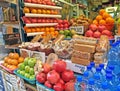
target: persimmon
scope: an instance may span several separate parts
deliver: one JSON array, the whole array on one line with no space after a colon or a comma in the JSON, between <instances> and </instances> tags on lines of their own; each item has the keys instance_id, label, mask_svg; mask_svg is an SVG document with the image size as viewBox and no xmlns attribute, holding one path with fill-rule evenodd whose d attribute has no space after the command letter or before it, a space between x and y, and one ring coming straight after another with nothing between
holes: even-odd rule
<instances>
[{"instance_id":1,"label":"persimmon","mask_svg":"<svg viewBox=\"0 0 120 91\"><path fill-rule=\"evenodd\" d=\"M31 9L31 13L37 14L35 13L37 13L37 9L33 9L35 8Z\"/></svg>"},{"instance_id":2,"label":"persimmon","mask_svg":"<svg viewBox=\"0 0 120 91\"><path fill-rule=\"evenodd\" d=\"M5 63L9 63L8 62L9 57L5 57L4 60Z\"/></svg>"},{"instance_id":3,"label":"persimmon","mask_svg":"<svg viewBox=\"0 0 120 91\"><path fill-rule=\"evenodd\" d=\"M36 29L34 28L31 29L32 32L36 32Z\"/></svg>"},{"instance_id":4,"label":"persimmon","mask_svg":"<svg viewBox=\"0 0 120 91\"><path fill-rule=\"evenodd\" d=\"M36 29L36 32L41 32L40 28L38 26Z\"/></svg>"},{"instance_id":5,"label":"persimmon","mask_svg":"<svg viewBox=\"0 0 120 91\"><path fill-rule=\"evenodd\" d=\"M49 27L46 27L45 30L47 32L49 32L50 28L49 30Z\"/></svg>"},{"instance_id":6,"label":"persimmon","mask_svg":"<svg viewBox=\"0 0 120 91\"><path fill-rule=\"evenodd\" d=\"M101 25L105 25L106 23L106 21L104 20L100 20L99 23Z\"/></svg>"},{"instance_id":7,"label":"persimmon","mask_svg":"<svg viewBox=\"0 0 120 91\"><path fill-rule=\"evenodd\" d=\"M102 20L102 16L100 15L99 14L96 18L97 22L98 21Z\"/></svg>"},{"instance_id":8,"label":"persimmon","mask_svg":"<svg viewBox=\"0 0 120 91\"><path fill-rule=\"evenodd\" d=\"M29 28L25 30L27 34L28 33L31 33L32 32L30 28Z\"/></svg>"},{"instance_id":9,"label":"persimmon","mask_svg":"<svg viewBox=\"0 0 120 91\"><path fill-rule=\"evenodd\" d=\"M40 10L39 8L37 11L38 14L41 14L42 12L41 8Z\"/></svg>"},{"instance_id":10,"label":"persimmon","mask_svg":"<svg viewBox=\"0 0 120 91\"><path fill-rule=\"evenodd\" d=\"M14 53L9 53L9 58L14 58Z\"/></svg>"},{"instance_id":11,"label":"persimmon","mask_svg":"<svg viewBox=\"0 0 120 91\"><path fill-rule=\"evenodd\" d=\"M111 16L109 14L105 12L104 14L103 12L103 18L105 19Z\"/></svg>"},{"instance_id":12,"label":"persimmon","mask_svg":"<svg viewBox=\"0 0 120 91\"><path fill-rule=\"evenodd\" d=\"M19 54L18 53L14 53L14 59L18 59L19 58Z\"/></svg>"},{"instance_id":13,"label":"persimmon","mask_svg":"<svg viewBox=\"0 0 120 91\"><path fill-rule=\"evenodd\" d=\"M26 13L30 13L30 9L26 7L24 7L23 12Z\"/></svg>"},{"instance_id":14,"label":"persimmon","mask_svg":"<svg viewBox=\"0 0 120 91\"><path fill-rule=\"evenodd\" d=\"M12 63L12 59L10 57L8 60L8 64L11 64Z\"/></svg>"},{"instance_id":15,"label":"persimmon","mask_svg":"<svg viewBox=\"0 0 120 91\"><path fill-rule=\"evenodd\" d=\"M18 66L12 65L10 67L11 70L15 70L17 67Z\"/></svg>"},{"instance_id":16,"label":"persimmon","mask_svg":"<svg viewBox=\"0 0 120 91\"><path fill-rule=\"evenodd\" d=\"M107 18L106 19L106 23L109 24L114 24L114 19L110 17L109 17Z\"/></svg>"},{"instance_id":17,"label":"persimmon","mask_svg":"<svg viewBox=\"0 0 120 91\"><path fill-rule=\"evenodd\" d=\"M18 60L14 59L13 58L11 62L13 62L10 64L14 65L18 65Z\"/></svg>"},{"instance_id":18,"label":"persimmon","mask_svg":"<svg viewBox=\"0 0 120 91\"><path fill-rule=\"evenodd\" d=\"M99 14L102 15L104 15L102 14L106 12L105 9L100 9Z\"/></svg>"},{"instance_id":19,"label":"persimmon","mask_svg":"<svg viewBox=\"0 0 120 91\"><path fill-rule=\"evenodd\" d=\"M97 20L93 20L93 24L98 25L98 21Z\"/></svg>"}]
</instances>

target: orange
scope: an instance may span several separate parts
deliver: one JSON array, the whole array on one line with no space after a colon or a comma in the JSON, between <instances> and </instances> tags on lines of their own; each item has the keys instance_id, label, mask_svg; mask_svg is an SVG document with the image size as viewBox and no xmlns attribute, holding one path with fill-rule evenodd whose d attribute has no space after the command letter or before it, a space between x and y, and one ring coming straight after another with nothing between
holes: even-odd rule
<instances>
[{"instance_id":1,"label":"orange","mask_svg":"<svg viewBox=\"0 0 120 91\"><path fill-rule=\"evenodd\" d=\"M49 32L49 27L47 27L45 28L46 32Z\"/></svg>"},{"instance_id":2,"label":"orange","mask_svg":"<svg viewBox=\"0 0 120 91\"><path fill-rule=\"evenodd\" d=\"M5 63L9 63L8 62L9 57L5 57L4 60Z\"/></svg>"},{"instance_id":3,"label":"orange","mask_svg":"<svg viewBox=\"0 0 120 91\"><path fill-rule=\"evenodd\" d=\"M99 23L101 25L105 25L106 23L106 21L104 20L100 20Z\"/></svg>"},{"instance_id":4,"label":"orange","mask_svg":"<svg viewBox=\"0 0 120 91\"><path fill-rule=\"evenodd\" d=\"M93 24L98 25L98 21L97 20L93 20Z\"/></svg>"},{"instance_id":5,"label":"orange","mask_svg":"<svg viewBox=\"0 0 120 91\"><path fill-rule=\"evenodd\" d=\"M42 12L44 14L46 14L47 13L45 9L43 9Z\"/></svg>"},{"instance_id":6,"label":"orange","mask_svg":"<svg viewBox=\"0 0 120 91\"><path fill-rule=\"evenodd\" d=\"M10 59L14 58L14 53L9 53L9 58L12 58Z\"/></svg>"},{"instance_id":7,"label":"orange","mask_svg":"<svg viewBox=\"0 0 120 91\"><path fill-rule=\"evenodd\" d=\"M36 30L36 32L40 32L41 31L39 27L37 27Z\"/></svg>"},{"instance_id":8,"label":"orange","mask_svg":"<svg viewBox=\"0 0 120 91\"><path fill-rule=\"evenodd\" d=\"M30 9L26 7L24 7L23 12L26 13L30 13Z\"/></svg>"},{"instance_id":9,"label":"orange","mask_svg":"<svg viewBox=\"0 0 120 91\"><path fill-rule=\"evenodd\" d=\"M102 16L100 15L99 14L96 18L97 22L98 21L102 20Z\"/></svg>"},{"instance_id":10,"label":"orange","mask_svg":"<svg viewBox=\"0 0 120 91\"><path fill-rule=\"evenodd\" d=\"M9 58L8 60L8 64L11 64L12 63L12 59Z\"/></svg>"},{"instance_id":11,"label":"orange","mask_svg":"<svg viewBox=\"0 0 120 91\"><path fill-rule=\"evenodd\" d=\"M46 35L49 35L50 33L51 32L46 32Z\"/></svg>"},{"instance_id":12,"label":"orange","mask_svg":"<svg viewBox=\"0 0 120 91\"><path fill-rule=\"evenodd\" d=\"M54 10L54 14L58 14L58 11L56 10Z\"/></svg>"},{"instance_id":13,"label":"orange","mask_svg":"<svg viewBox=\"0 0 120 91\"><path fill-rule=\"evenodd\" d=\"M8 68L10 68L10 65L5 66Z\"/></svg>"},{"instance_id":14,"label":"orange","mask_svg":"<svg viewBox=\"0 0 120 91\"><path fill-rule=\"evenodd\" d=\"M9 67L11 70L15 70L17 67L18 66L12 65Z\"/></svg>"},{"instance_id":15,"label":"orange","mask_svg":"<svg viewBox=\"0 0 120 91\"><path fill-rule=\"evenodd\" d=\"M56 33L54 32L50 32L51 35L54 35Z\"/></svg>"},{"instance_id":16,"label":"orange","mask_svg":"<svg viewBox=\"0 0 120 91\"><path fill-rule=\"evenodd\" d=\"M25 30L27 34L28 33L31 33L32 32L30 28L29 28Z\"/></svg>"},{"instance_id":17,"label":"orange","mask_svg":"<svg viewBox=\"0 0 120 91\"><path fill-rule=\"evenodd\" d=\"M99 14L102 15L104 15L102 14L106 12L105 9L100 9Z\"/></svg>"},{"instance_id":18,"label":"orange","mask_svg":"<svg viewBox=\"0 0 120 91\"><path fill-rule=\"evenodd\" d=\"M33 32L36 32L36 29L35 28L31 28L32 33Z\"/></svg>"},{"instance_id":19,"label":"orange","mask_svg":"<svg viewBox=\"0 0 120 91\"><path fill-rule=\"evenodd\" d=\"M60 33L57 31L55 31L55 35L58 35Z\"/></svg>"},{"instance_id":20,"label":"orange","mask_svg":"<svg viewBox=\"0 0 120 91\"><path fill-rule=\"evenodd\" d=\"M45 28L42 27L41 30L41 32L45 32Z\"/></svg>"},{"instance_id":21,"label":"orange","mask_svg":"<svg viewBox=\"0 0 120 91\"><path fill-rule=\"evenodd\" d=\"M6 68L8 64L7 63L3 63L3 64Z\"/></svg>"},{"instance_id":22,"label":"orange","mask_svg":"<svg viewBox=\"0 0 120 91\"><path fill-rule=\"evenodd\" d=\"M103 18L105 19L111 16L109 14L105 12L104 14L103 12Z\"/></svg>"},{"instance_id":23,"label":"orange","mask_svg":"<svg viewBox=\"0 0 120 91\"><path fill-rule=\"evenodd\" d=\"M18 60L14 59L12 59L12 63L10 64L14 65L18 65Z\"/></svg>"},{"instance_id":24,"label":"orange","mask_svg":"<svg viewBox=\"0 0 120 91\"><path fill-rule=\"evenodd\" d=\"M31 9L31 13L37 14L35 13L37 13L37 9Z\"/></svg>"},{"instance_id":25,"label":"orange","mask_svg":"<svg viewBox=\"0 0 120 91\"><path fill-rule=\"evenodd\" d=\"M19 58L19 54L18 53L14 53L14 59L18 59Z\"/></svg>"},{"instance_id":26,"label":"orange","mask_svg":"<svg viewBox=\"0 0 120 91\"><path fill-rule=\"evenodd\" d=\"M106 23L109 24L114 24L114 19L110 17L109 17L107 18L106 19Z\"/></svg>"},{"instance_id":27,"label":"orange","mask_svg":"<svg viewBox=\"0 0 120 91\"><path fill-rule=\"evenodd\" d=\"M55 30L55 28L54 27L50 27L50 32L54 32Z\"/></svg>"},{"instance_id":28,"label":"orange","mask_svg":"<svg viewBox=\"0 0 120 91\"><path fill-rule=\"evenodd\" d=\"M41 8L40 10L39 8L37 11L38 14L41 14L42 12Z\"/></svg>"},{"instance_id":29,"label":"orange","mask_svg":"<svg viewBox=\"0 0 120 91\"><path fill-rule=\"evenodd\" d=\"M49 14L52 12L50 10L46 10L46 13Z\"/></svg>"},{"instance_id":30,"label":"orange","mask_svg":"<svg viewBox=\"0 0 120 91\"><path fill-rule=\"evenodd\" d=\"M21 63L25 60L24 59L23 57L19 57L18 62Z\"/></svg>"}]
</instances>

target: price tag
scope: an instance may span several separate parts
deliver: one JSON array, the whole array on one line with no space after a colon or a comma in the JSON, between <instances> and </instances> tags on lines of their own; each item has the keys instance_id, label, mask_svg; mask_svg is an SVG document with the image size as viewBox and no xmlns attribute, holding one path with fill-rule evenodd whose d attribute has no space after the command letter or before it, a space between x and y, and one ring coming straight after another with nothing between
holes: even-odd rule
<instances>
[{"instance_id":1,"label":"price tag","mask_svg":"<svg viewBox=\"0 0 120 91\"><path fill-rule=\"evenodd\" d=\"M71 29L69 30L75 30L76 32L76 33L80 34L84 34L84 26L73 26L69 28Z\"/></svg>"},{"instance_id":2,"label":"price tag","mask_svg":"<svg viewBox=\"0 0 120 91\"><path fill-rule=\"evenodd\" d=\"M120 35L115 35L115 42L120 40Z\"/></svg>"}]
</instances>

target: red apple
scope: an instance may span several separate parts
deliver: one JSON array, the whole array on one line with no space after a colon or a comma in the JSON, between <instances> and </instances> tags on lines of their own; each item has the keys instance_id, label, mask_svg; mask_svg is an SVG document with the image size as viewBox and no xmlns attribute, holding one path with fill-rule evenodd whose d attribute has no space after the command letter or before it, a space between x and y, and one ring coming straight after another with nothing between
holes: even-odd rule
<instances>
[{"instance_id":1,"label":"red apple","mask_svg":"<svg viewBox=\"0 0 120 91\"><path fill-rule=\"evenodd\" d=\"M60 83L58 83L54 85L53 88L55 91L64 91L64 85Z\"/></svg>"},{"instance_id":2,"label":"red apple","mask_svg":"<svg viewBox=\"0 0 120 91\"><path fill-rule=\"evenodd\" d=\"M86 37L93 37L93 31L92 30L88 30L85 34Z\"/></svg>"},{"instance_id":3,"label":"red apple","mask_svg":"<svg viewBox=\"0 0 120 91\"><path fill-rule=\"evenodd\" d=\"M31 0L32 3L37 3L37 0Z\"/></svg>"},{"instance_id":4,"label":"red apple","mask_svg":"<svg viewBox=\"0 0 120 91\"><path fill-rule=\"evenodd\" d=\"M89 29L93 31L93 32L97 30L98 27L96 26L98 25L92 24L89 26Z\"/></svg>"},{"instance_id":5,"label":"red apple","mask_svg":"<svg viewBox=\"0 0 120 91\"><path fill-rule=\"evenodd\" d=\"M46 74L42 72L38 74L37 73L36 79L38 82L43 83L46 81Z\"/></svg>"},{"instance_id":6,"label":"red apple","mask_svg":"<svg viewBox=\"0 0 120 91\"><path fill-rule=\"evenodd\" d=\"M37 23L37 18L31 18L31 22L33 23Z\"/></svg>"},{"instance_id":7,"label":"red apple","mask_svg":"<svg viewBox=\"0 0 120 91\"><path fill-rule=\"evenodd\" d=\"M107 29L106 26L102 25L100 25L99 24L98 29L102 34L102 31Z\"/></svg>"},{"instance_id":8,"label":"red apple","mask_svg":"<svg viewBox=\"0 0 120 91\"><path fill-rule=\"evenodd\" d=\"M41 17L40 19L39 17L37 20L38 23L41 23L42 21Z\"/></svg>"},{"instance_id":9,"label":"red apple","mask_svg":"<svg viewBox=\"0 0 120 91\"><path fill-rule=\"evenodd\" d=\"M44 23L45 23L45 19L42 19L41 22Z\"/></svg>"},{"instance_id":10,"label":"red apple","mask_svg":"<svg viewBox=\"0 0 120 91\"><path fill-rule=\"evenodd\" d=\"M47 87L50 88L52 88L52 83L51 85L49 81L47 81L43 84Z\"/></svg>"},{"instance_id":11,"label":"red apple","mask_svg":"<svg viewBox=\"0 0 120 91\"><path fill-rule=\"evenodd\" d=\"M63 28L63 24L59 24L59 28L62 29Z\"/></svg>"},{"instance_id":12,"label":"red apple","mask_svg":"<svg viewBox=\"0 0 120 91\"><path fill-rule=\"evenodd\" d=\"M102 35L112 36L111 35L113 34L108 30L103 30Z\"/></svg>"},{"instance_id":13,"label":"red apple","mask_svg":"<svg viewBox=\"0 0 120 91\"><path fill-rule=\"evenodd\" d=\"M66 23L64 24L64 28L68 28L69 25Z\"/></svg>"},{"instance_id":14,"label":"red apple","mask_svg":"<svg viewBox=\"0 0 120 91\"><path fill-rule=\"evenodd\" d=\"M63 23L63 20L58 20L58 23L61 24Z\"/></svg>"},{"instance_id":15,"label":"red apple","mask_svg":"<svg viewBox=\"0 0 120 91\"><path fill-rule=\"evenodd\" d=\"M99 31L95 31L97 32L94 32L93 37L96 38L100 38L101 34Z\"/></svg>"}]
</instances>

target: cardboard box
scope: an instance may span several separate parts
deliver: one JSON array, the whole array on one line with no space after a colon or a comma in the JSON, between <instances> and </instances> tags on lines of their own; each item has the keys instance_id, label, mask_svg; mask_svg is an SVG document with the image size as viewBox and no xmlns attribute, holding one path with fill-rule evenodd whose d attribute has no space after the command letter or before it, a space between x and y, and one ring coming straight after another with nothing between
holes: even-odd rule
<instances>
[{"instance_id":1,"label":"cardboard box","mask_svg":"<svg viewBox=\"0 0 120 91\"><path fill-rule=\"evenodd\" d=\"M86 70L86 66L74 63L71 62L71 60L65 60L65 61L67 65L67 69L69 69L77 73L83 74Z\"/></svg>"},{"instance_id":2,"label":"cardboard box","mask_svg":"<svg viewBox=\"0 0 120 91\"><path fill-rule=\"evenodd\" d=\"M75 57L88 60L93 60L94 56L94 54L86 52L85 52L74 50L72 54L72 57Z\"/></svg>"},{"instance_id":3,"label":"cardboard box","mask_svg":"<svg viewBox=\"0 0 120 91\"><path fill-rule=\"evenodd\" d=\"M83 52L94 53L95 52L95 48L97 47L90 45L78 44L74 44L73 49L74 47L74 50L82 51Z\"/></svg>"},{"instance_id":4,"label":"cardboard box","mask_svg":"<svg viewBox=\"0 0 120 91\"><path fill-rule=\"evenodd\" d=\"M72 57L71 60L72 62L78 64L86 66L90 64L90 60L82 59L74 57Z\"/></svg>"}]
</instances>

